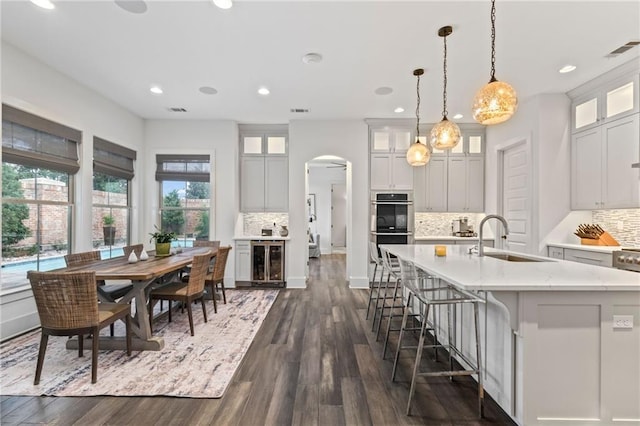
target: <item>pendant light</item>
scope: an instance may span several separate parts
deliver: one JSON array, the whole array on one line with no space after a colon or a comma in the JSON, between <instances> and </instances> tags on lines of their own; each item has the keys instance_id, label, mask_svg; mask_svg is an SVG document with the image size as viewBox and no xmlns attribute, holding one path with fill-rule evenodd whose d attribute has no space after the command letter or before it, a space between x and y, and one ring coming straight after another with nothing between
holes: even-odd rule
<instances>
[{"instance_id":1,"label":"pendant light","mask_svg":"<svg viewBox=\"0 0 640 426\"><path fill-rule=\"evenodd\" d=\"M446 37L451 34L453 30L451 26L446 26L439 29L438 35L443 38L444 43L443 80L443 103L442 120L432 128L430 135L430 142L432 147L439 150L450 149L456 146L459 142L461 138L461 133L458 125L453 122L448 120L447 115L447 52Z\"/></svg>"},{"instance_id":2,"label":"pendant light","mask_svg":"<svg viewBox=\"0 0 640 426\"><path fill-rule=\"evenodd\" d=\"M420 121L419 117L420 99L420 93L419 89L420 77L424 73L424 69L417 69L413 71L413 75L417 77L417 84L416 89L417 95L416 120L416 138L414 143L410 147L406 155L407 162L412 166L418 167L426 165L430 159L430 153L429 149L426 145L421 143L419 139L420 137L419 125Z\"/></svg>"},{"instance_id":3,"label":"pendant light","mask_svg":"<svg viewBox=\"0 0 640 426\"><path fill-rule=\"evenodd\" d=\"M491 77L489 83L480 89L475 96L473 106L473 116L476 121L485 125L491 125L501 123L509 119L515 112L517 108L517 98L516 93L512 86L505 82L498 81L495 77L495 0L491 0Z\"/></svg>"}]
</instances>

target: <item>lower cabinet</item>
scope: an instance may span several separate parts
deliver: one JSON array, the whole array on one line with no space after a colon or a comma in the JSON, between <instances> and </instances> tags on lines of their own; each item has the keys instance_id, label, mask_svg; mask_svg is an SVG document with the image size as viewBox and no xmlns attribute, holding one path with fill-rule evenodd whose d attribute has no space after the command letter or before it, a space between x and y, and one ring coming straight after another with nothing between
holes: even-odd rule
<instances>
[{"instance_id":1,"label":"lower cabinet","mask_svg":"<svg viewBox=\"0 0 640 426\"><path fill-rule=\"evenodd\" d=\"M435 245L433 244L442 245L467 245L471 244L476 245L478 244L478 239L469 237L469 240L451 240L447 239L439 240L416 240L414 244L421 244L428 245L428 244ZM484 247L489 247L494 248L494 239L484 239Z\"/></svg>"},{"instance_id":2,"label":"lower cabinet","mask_svg":"<svg viewBox=\"0 0 640 426\"><path fill-rule=\"evenodd\" d=\"M554 246L548 246L548 257L581 263L607 267L613 267L613 257L611 253L607 252L598 252L587 250L565 248Z\"/></svg>"},{"instance_id":3,"label":"lower cabinet","mask_svg":"<svg viewBox=\"0 0 640 426\"><path fill-rule=\"evenodd\" d=\"M250 241L236 241L236 247L235 278L236 282L240 281L245 282L249 282L251 278L251 250Z\"/></svg>"}]
</instances>

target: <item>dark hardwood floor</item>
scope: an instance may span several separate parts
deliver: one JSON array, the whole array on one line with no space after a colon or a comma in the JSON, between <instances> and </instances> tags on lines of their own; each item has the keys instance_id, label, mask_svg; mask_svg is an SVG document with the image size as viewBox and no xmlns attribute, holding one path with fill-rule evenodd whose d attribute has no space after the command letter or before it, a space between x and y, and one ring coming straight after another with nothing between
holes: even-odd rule
<instances>
[{"instance_id":1,"label":"dark hardwood floor","mask_svg":"<svg viewBox=\"0 0 640 426\"><path fill-rule=\"evenodd\" d=\"M484 420L477 419L477 396L475 383L469 378L419 378L412 415L404 416L407 399L413 354L409 351L402 356L396 383L390 381L392 362L389 354L386 361L381 360L382 345L375 341L370 324L365 318L368 291L350 290L344 279L344 255L331 255L311 260L310 279L307 290L282 290L222 399L196 399L165 397L16 397L2 396L0 400L0 424L58 424L69 425L134 424L183 425L190 424L241 425L469 425L510 425L514 424L491 399L487 397ZM432 355L426 355L424 368L432 368L428 364Z\"/></svg>"}]
</instances>

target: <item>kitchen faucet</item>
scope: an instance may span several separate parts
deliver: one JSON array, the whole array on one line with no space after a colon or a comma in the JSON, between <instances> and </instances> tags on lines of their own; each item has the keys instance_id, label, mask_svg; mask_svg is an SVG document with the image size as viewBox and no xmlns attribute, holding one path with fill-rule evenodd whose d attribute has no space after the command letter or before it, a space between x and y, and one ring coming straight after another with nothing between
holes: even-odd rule
<instances>
[{"instance_id":1,"label":"kitchen faucet","mask_svg":"<svg viewBox=\"0 0 640 426\"><path fill-rule=\"evenodd\" d=\"M500 215L492 214L493 215L488 215L482 219L479 225L479 235L478 252L478 256L484 256L483 235L483 226L488 219L494 218L500 220L504 226L505 234L503 237L504 239L509 233L508 225L506 219Z\"/></svg>"}]
</instances>

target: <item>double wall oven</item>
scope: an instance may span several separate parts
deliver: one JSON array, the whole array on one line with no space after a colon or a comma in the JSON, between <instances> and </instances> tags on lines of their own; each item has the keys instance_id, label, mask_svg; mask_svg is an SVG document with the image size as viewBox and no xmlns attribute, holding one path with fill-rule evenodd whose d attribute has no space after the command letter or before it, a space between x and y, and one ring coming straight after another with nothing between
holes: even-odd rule
<instances>
[{"instance_id":1,"label":"double wall oven","mask_svg":"<svg viewBox=\"0 0 640 426\"><path fill-rule=\"evenodd\" d=\"M396 193L379 192L372 193L371 204L371 233L372 239L377 245L382 244L413 244L413 227L414 221L413 200L412 193L408 192Z\"/></svg>"}]
</instances>

